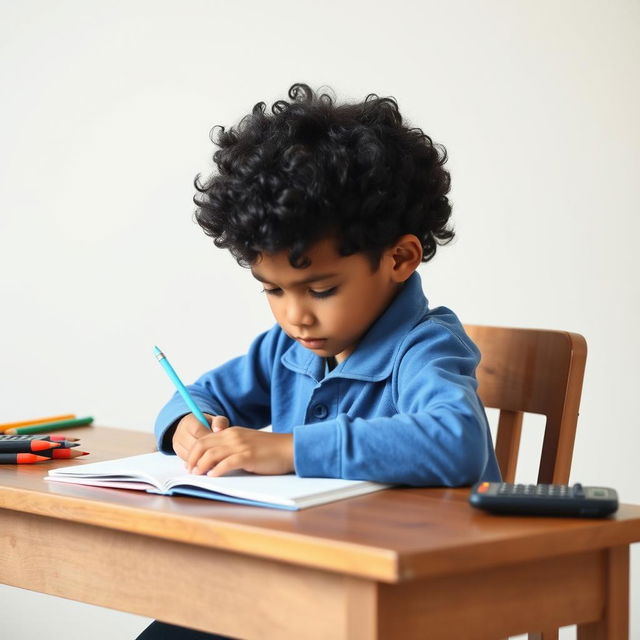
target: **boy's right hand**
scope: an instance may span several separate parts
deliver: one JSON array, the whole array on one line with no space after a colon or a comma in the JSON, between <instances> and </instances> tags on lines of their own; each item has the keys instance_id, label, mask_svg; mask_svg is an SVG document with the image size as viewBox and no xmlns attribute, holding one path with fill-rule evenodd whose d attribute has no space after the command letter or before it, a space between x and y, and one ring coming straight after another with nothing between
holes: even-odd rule
<instances>
[{"instance_id":1,"label":"boy's right hand","mask_svg":"<svg viewBox=\"0 0 640 640\"><path fill-rule=\"evenodd\" d=\"M209 414L203 414L211 426L211 430L206 428L192 413L186 415L179 421L172 438L172 445L175 452L180 458L186 461L189 457L189 453L193 445L199 438L212 432L217 432L229 427L229 419L223 416L213 416Z\"/></svg>"}]
</instances>

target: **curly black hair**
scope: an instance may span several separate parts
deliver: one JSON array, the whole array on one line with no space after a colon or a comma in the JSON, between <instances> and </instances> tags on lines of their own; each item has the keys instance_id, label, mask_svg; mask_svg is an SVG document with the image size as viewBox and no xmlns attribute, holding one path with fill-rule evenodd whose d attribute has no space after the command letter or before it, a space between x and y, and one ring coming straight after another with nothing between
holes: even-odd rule
<instances>
[{"instance_id":1,"label":"curly black hair","mask_svg":"<svg viewBox=\"0 0 640 640\"><path fill-rule=\"evenodd\" d=\"M228 248L240 265L249 266L263 253L289 252L290 265L301 268L309 265L305 252L313 243L330 234L336 236L338 253L345 256L360 252L368 253L375 271L383 251L404 234L415 234L422 242L424 263L433 258L438 244L447 244L455 234L447 224L451 214L449 173L443 166L447 159L446 148L437 144L419 128L411 128L404 124L395 99L370 94L360 103L339 105L329 93L315 93L308 85L299 83L289 89L290 102L278 99L267 113L265 102L260 102L234 128L213 127L210 138L219 147L212 156L218 170L204 182L197 175L195 182L196 221L219 248Z\"/></svg>"}]
</instances>

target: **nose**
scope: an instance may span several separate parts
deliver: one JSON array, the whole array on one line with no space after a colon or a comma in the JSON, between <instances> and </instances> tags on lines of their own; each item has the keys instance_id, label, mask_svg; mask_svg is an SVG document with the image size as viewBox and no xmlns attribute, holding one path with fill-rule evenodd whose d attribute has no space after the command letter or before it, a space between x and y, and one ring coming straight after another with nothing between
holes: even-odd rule
<instances>
[{"instance_id":1,"label":"nose","mask_svg":"<svg viewBox=\"0 0 640 640\"><path fill-rule=\"evenodd\" d=\"M293 326L311 326L315 321L314 315L304 303L303 301L294 298L289 300L287 306L286 315L288 323Z\"/></svg>"}]
</instances>

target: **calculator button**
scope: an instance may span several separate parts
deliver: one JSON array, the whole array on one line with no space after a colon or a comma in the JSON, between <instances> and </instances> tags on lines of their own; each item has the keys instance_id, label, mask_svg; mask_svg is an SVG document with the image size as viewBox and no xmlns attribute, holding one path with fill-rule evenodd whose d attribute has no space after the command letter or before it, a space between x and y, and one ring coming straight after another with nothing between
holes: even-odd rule
<instances>
[{"instance_id":1,"label":"calculator button","mask_svg":"<svg viewBox=\"0 0 640 640\"><path fill-rule=\"evenodd\" d=\"M484 482L479 485L479 486L477 490L478 493L485 493L489 490L490 484L489 482Z\"/></svg>"}]
</instances>

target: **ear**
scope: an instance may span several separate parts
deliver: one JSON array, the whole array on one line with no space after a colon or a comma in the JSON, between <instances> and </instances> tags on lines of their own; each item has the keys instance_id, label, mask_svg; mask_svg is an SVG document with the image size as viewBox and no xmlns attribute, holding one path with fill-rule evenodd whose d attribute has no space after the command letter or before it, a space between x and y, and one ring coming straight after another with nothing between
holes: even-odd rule
<instances>
[{"instance_id":1,"label":"ear","mask_svg":"<svg viewBox=\"0 0 640 640\"><path fill-rule=\"evenodd\" d=\"M388 257L390 261L390 275L393 281L399 283L406 281L421 263L423 254L423 249L420 241L414 234L407 234L402 236L390 247L385 252L385 257Z\"/></svg>"}]
</instances>

